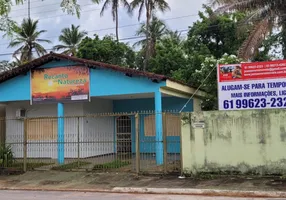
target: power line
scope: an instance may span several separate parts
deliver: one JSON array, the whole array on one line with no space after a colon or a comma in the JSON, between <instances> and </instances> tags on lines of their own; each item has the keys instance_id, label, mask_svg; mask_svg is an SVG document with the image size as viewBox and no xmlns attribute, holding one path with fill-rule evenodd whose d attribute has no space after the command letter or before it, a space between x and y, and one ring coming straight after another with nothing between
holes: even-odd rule
<instances>
[{"instance_id":1,"label":"power line","mask_svg":"<svg viewBox=\"0 0 286 200\"><path fill-rule=\"evenodd\" d=\"M45 20L50 18L59 17L68 16L72 16L69 14L62 14L60 15L52 16L48 17L38 18L40 20ZM57 11L61 11L58 9L54 9L52 10L39 12L33 13L30 14L36 14L49 13ZM102 9L97 8L95 9L87 10L83 10L82 9L81 14L85 14L86 12L90 12L100 10ZM19 17L23 18L21 17L25 16L27 15L17 15L15 16L10 16L13 18L21 18ZM97 5L95 4L87 4L85 5L81 5L81 7L91 6L92 5ZM198 16L198 14L193 14L193 16ZM31 7L32 10L35 7ZM40 6L43 7L47 7L45 6ZM41 1L43 0L39 0ZM50 5L52 5L51 3Z\"/></svg>"},{"instance_id":2,"label":"power line","mask_svg":"<svg viewBox=\"0 0 286 200\"><path fill-rule=\"evenodd\" d=\"M57 11L61 11L59 10L58 10L53 9L53 10L39 12L33 13L30 13L34 15L37 14L48 13ZM64 14L62 15L54 16L42 18L38 18L42 20L49 18L52 18L62 16L72 16L69 14ZM85 12L97 11L101 9L95 8L97 9L86 10L82 10L81 13L82 14ZM25 15L19 15L15 16L12 16L12 18L21 18L27 16Z\"/></svg>"},{"instance_id":3,"label":"power line","mask_svg":"<svg viewBox=\"0 0 286 200\"><path fill-rule=\"evenodd\" d=\"M161 21L166 21L171 20L183 18L194 16L198 16L195 14L191 14L193 15L189 15L176 17L164 19ZM109 27L111 28L97 29L99 30L86 31L89 33L93 32L97 32L107 30L113 29L116 27ZM141 23L136 23L138 24L132 24L120 26L118 28L132 27L133 26L141 25ZM238 24L237 27L249 25L248 23L244 22L245 23ZM221 26L219 25L210 25L206 28L211 28ZM45 37L48 38L55 38L59 36L48 36L50 37ZM134 36L133 35L132 39L140 38L142 37ZM0 45L7 45L10 43L3 43L1 44ZM231 24L235 22L226 22L228 23L224 23L227 24ZM11 55L11 53L4 53L5 56L6 54ZM186 30L181 30L184 31L188 31L188 29L184 29ZM124 38L125 39L121 39L121 41L126 39ZM3 54L0 54L0 56L3 55ZM258 19L257 21L259 21Z\"/></svg>"},{"instance_id":4,"label":"power line","mask_svg":"<svg viewBox=\"0 0 286 200\"><path fill-rule=\"evenodd\" d=\"M216 67L218 66L216 65L214 65L212 69L202 82L200 85L195 91L192 95L183 106L179 112L180 113L185 109L188 104L193 98L199 90L204 84L205 82L210 76L213 72Z\"/></svg>"},{"instance_id":5,"label":"power line","mask_svg":"<svg viewBox=\"0 0 286 200\"><path fill-rule=\"evenodd\" d=\"M187 15L183 16L175 17L170 18L162 19L162 21L166 21L178 19L190 17L197 16L197 14L190 14L192 15ZM86 31L87 33L98 32L102 31L111 30L117 27L108 27L110 28L108 28L100 29L88 31ZM135 24L131 24L120 26L118 27L119 29L129 27L141 25L141 23L137 23ZM237 25L237 27L242 27L250 24L246 23L248 22L244 22L242 23ZM212 28L220 26L221 25L210 25L206 28ZM45 37L48 38L56 38L59 36L47 36L49 37ZM3 45L7 45L10 43L4 43L0 44L0 46ZM227 23L223 23L226 24L231 24L235 22L225 22ZM254 20L256 21L260 21L259 18L258 20ZM186 30L187 32L187 29Z\"/></svg>"},{"instance_id":6,"label":"power line","mask_svg":"<svg viewBox=\"0 0 286 200\"><path fill-rule=\"evenodd\" d=\"M124 38L118 40L120 41L128 41L132 40L145 38L145 36L129 36L131 37L128 37ZM8 52L10 53L0 53L0 56L6 56L15 54L12 52ZM46 49L46 51L50 51L54 50L53 48L50 48ZM187 29L183 29L185 30L178 31L181 33L189 30Z\"/></svg>"},{"instance_id":7,"label":"power line","mask_svg":"<svg viewBox=\"0 0 286 200\"><path fill-rule=\"evenodd\" d=\"M61 5L57 3L52 3L54 4L47 4L39 6L31 6L31 9L39 8L44 7L56 5L59 6ZM80 5L81 9L83 7L94 5L95 5L97 4L94 3L90 4ZM16 10L12 9L10 13L13 12L22 10L26 10L26 8L23 8L19 9L14 9Z\"/></svg>"},{"instance_id":8,"label":"power line","mask_svg":"<svg viewBox=\"0 0 286 200\"><path fill-rule=\"evenodd\" d=\"M48 2L48 0L44 1L46 0L40 0L36 1L29 1L32 3L39 3ZM14 7L19 7L25 5L25 1L23 4L12 5L12 9ZM53 3L55 6L57 4L58 6L58 3ZM83 1L85 0L81 0L81 2ZM87 0L89 1L91 0Z\"/></svg>"},{"instance_id":9,"label":"power line","mask_svg":"<svg viewBox=\"0 0 286 200\"><path fill-rule=\"evenodd\" d=\"M175 17L163 19L162 21L167 21L179 19L195 16L196 15L190 14L192 15L188 15ZM112 30L116 28L117 27L111 27L107 28L99 29L94 30L86 31L87 33L102 32L100 31ZM135 24L131 24L123 25L118 27L119 29L124 28L136 26L141 25L141 23L137 23ZM55 36L53 36L44 37L50 39L54 38L58 38L59 36L58 34L57 36L53 35ZM0 43L0 47L2 45L9 45L9 43Z\"/></svg>"}]
</instances>

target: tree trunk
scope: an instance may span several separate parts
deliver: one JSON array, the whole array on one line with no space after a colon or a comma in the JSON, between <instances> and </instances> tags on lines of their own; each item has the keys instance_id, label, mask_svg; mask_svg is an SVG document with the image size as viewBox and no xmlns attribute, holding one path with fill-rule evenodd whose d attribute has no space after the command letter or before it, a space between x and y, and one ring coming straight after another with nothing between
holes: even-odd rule
<instances>
[{"instance_id":1,"label":"tree trunk","mask_svg":"<svg viewBox=\"0 0 286 200\"><path fill-rule=\"evenodd\" d=\"M119 24L118 20L119 22L118 15L118 4L116 7L116 12L115 10L116 14L116 39L118 43L119 41L119 33L118 32Z\"/></svg>"},{"instance_id":2,"label":"tree trunk","mask_svg":"<svg viewBox=\"0 0 286 200\"><path fill-rule=\"evenodd\" d=\"M146 71L148 66L149 58L150 45L149 38L149 29L151 17L152 8L150 7L150 3L149 1L151 0L146 0L145 4L146 10L146 43L145 52L146 50L145 55L144 66L143 70Z\"/></svg>"},{"instance_id":3,"label":"tree trunk","mask_svg":"<svg viewBox=\"0 0 286 200\"><path fill-rule=\"evenodd\" d=\"M32 61L32 44L29 44L28 57L28 62Z\"/></svg>"}]
</instances>

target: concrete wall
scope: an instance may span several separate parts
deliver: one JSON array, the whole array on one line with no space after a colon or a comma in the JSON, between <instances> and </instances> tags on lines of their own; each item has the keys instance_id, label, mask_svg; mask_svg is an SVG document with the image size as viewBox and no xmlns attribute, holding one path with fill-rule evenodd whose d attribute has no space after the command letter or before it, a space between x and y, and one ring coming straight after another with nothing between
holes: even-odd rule
<instances>
[{"instance_id":1,"label":"concrete wall","mask_svg":"<svg viewBox=\"0 0 286 200\"><path fill-rule=\"evenodd\" d=\"M281 109L281 110L232 111L224 112L217 111L213 112L200 112L185 114L182 118L182 147L183 169L185 173L210 172L218 172L222 171L229 172L237 171L243 173L268 174L279 173L286 174L286 111ZM205 128L199 128L200 124L204 124Z\"/></svg>"},{"instance_id":2,"label":"concrete wall","mask_svg":"<svg viewBox=\"0 0 286 200\"><path fill-rule=\"evenodd\" d=\"M192 102L189 103L193 103L193 111L196 112L202 111L201 104L202 100L196 97L194 97ZM188 110L184 109L183 112L188 112Z\"/></svg>"}]
</instances>

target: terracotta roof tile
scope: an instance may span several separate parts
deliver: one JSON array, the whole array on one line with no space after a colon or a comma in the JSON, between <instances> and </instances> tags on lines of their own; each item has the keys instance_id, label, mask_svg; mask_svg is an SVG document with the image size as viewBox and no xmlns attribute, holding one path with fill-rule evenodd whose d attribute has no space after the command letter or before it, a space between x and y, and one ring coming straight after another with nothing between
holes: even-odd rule
<instances>
[{"instance_id":1,"label":"terracotta roof tile","mask_svg":"<svg viewBox=\"0 0 286 200\"><path fill-rule=\"evenodd\" d=\"M114 65L95 61L91 60L83 59L71 56L61 54L57 54L52 52L48 54L34 60L28 63L22 65L13 69L0 74L0 83L1 83L17 76L21 74L24 74L30 71L31 69L39 67L54 60L66 60L74 62L80 64L82 64L90 68L98 68L107 69L124 73L129 76L139 76L148 78L155 82L163 81L168 79L169 80L177 82L186 85L186 84L163 75L156 74L148 72L141 71L134 69L121 67L117 65Z\"/></svg>"}]
</instances>

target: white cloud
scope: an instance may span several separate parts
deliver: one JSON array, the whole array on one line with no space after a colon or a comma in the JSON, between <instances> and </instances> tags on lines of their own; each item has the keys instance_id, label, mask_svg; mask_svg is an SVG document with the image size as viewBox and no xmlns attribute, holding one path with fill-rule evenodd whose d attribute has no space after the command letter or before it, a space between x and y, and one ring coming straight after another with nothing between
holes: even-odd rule
<instances>
[{"instance_id":1,"label":"white cloud","mask_svg":"<svg viewBox=\"0 0 286 200\"><path fill-rule=\"evenodd\" d=\"M112 18L110 9L106 10L103 17L100 17L100 13L101 5L92 5L91 0L79 0L82 7L81 18L77 20L76 16L71 16L63 13L60 7L60 0L31 0L31 17L35 19L39 19L39 29L47 30L47 33L42 34L42 38L46 38L51 40L54 44L45 44L45 48L50 48L58 43L57 39L60 33L63 28L71 26L71 24L80 25L82 29L88 31L90 37L96 34L103 36L107 34L115 34L115 24ZM192 23L198 19L197 13L202 8L202 4L207 2L207 0L198 0L194 1L186 0L167 0L172 10L165 13L157 13L161 19L168 19L166 22L169 28L173 30L180 30L187 29ZM120 8L119 13L119 26L124 26L119 29L120 38L126 38L134 36L136 31L139 27L139 23L137 19L138 15L138 10L135 11L132 17L129 16L124 8ZM27 17L28 10L27 7L27 2L24 5L14 6L11 13L11 17L20 23L24 17ZM0 54L9 52L13 52L13 49L7 49L7 43L10 42L6 39L1 39L0 44ZM1 56L0 60L6 59L9 60L11 56ZM131 44L137 40L125 41L131 43ZM141 19L144 20L144 14ZM176 19L169 19L171 18L178 18Z\"/></svg>"}]
</instances>

